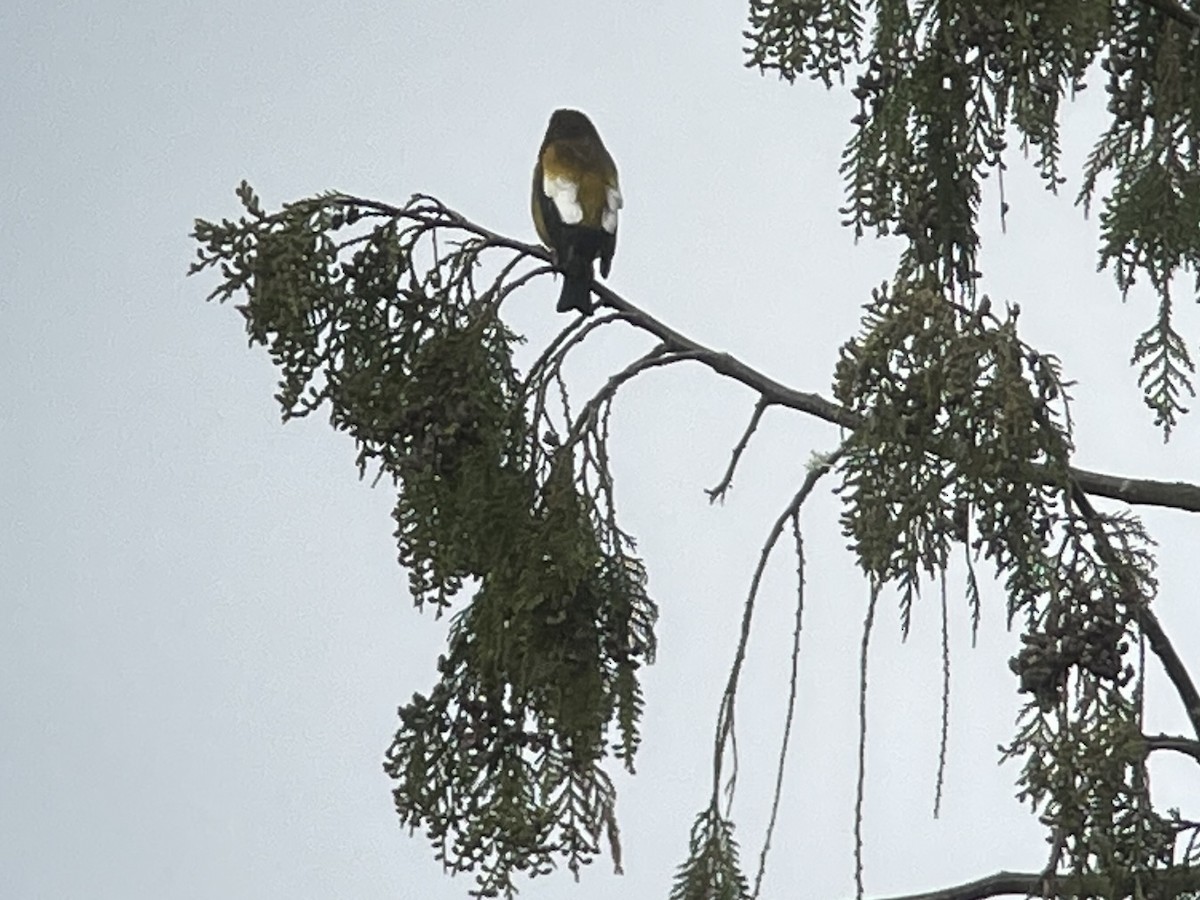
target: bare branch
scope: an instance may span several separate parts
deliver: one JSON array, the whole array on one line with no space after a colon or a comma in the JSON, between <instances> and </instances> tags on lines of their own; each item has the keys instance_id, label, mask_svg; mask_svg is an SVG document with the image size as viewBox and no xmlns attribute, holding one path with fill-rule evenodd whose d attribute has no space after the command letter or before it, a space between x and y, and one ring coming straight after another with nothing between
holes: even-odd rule
<instances>
[{"instance_id":1,"label":"bare branch","mask_svg":"<svg viewBox=\"0 0 1200 900\"><path fill-rule=\"evenodd\" d=\"M815 393L799 391L772 379L733 356L702 345L633 305L607 286L595 282L593 290L604 304L621 312L629 323L659 338L669 352L677 352L702 363L718 374L739 382L759 394L760 402L794 409L847 429L857 429L863 424L860 418L838 404ZM1121 501L1133 505L1156 506L1200 513L1200 485L1185 483L1126 478L1073 468L1071 472L1079 486L1089 494ZM405 208L358 197L345 195L328 198L325 202L372 211L380 215L413 218L430 225L464 230L482 239L487 245L504 248L553 264L553 257L544 247L516 241L476 224L427 197L415 196L413 203L420 201L423 205ZM1173 0L1145 0L1149 2L1168 4Z\"/></svg>"},{"instance_id":2,"label":"bare branch","mask_svg":"<svg viewBox=\"0 0 1200 900\"><path fill-rule=\"evenodd\" d=\"M1200 29L1200 15L1184 7L1176 0L1143 0L1146 4L1160 11L1179 22L1195 29Z\"/></svg>"},{"instance_id":3,"label":"bare branch","mask_svg":"<svg viewBox=\"0 0 1200 900\"><path fill-rule=\"evenodd\" d=\"M740 382L760 394L761 398L770 405L780 405L803 412L849 429L857 429L862 423L858 416L841 406L814 393L799 391L781 384L749 366L730 354L711 349L676 331L659 320L630 303L606 286L597 284L593 288L605 304L623 312L630 323L659 338L669 349L689 352L697 359L719 374Z\"/></svg>"},{"instance_id":4,"label":"bare branch","mask_svg":"<svg viewBox=\"0 0 1200 900\"><path fill-rule=\"evenodd\" d=\"M783 780L794 717L798 687L798 666L804 607L805 564L803 542L799 519L799 507L792 514L791 520L797 559L797 601L791 651L791 666L784 724L776 770L776 774L770 815L759 859L759 863L750 900L757 900L766 869L766 864L778 818L782 795Z\"/></svg>"},{"instance_id":5,"label":"bare branch","mask_svg":"<svg viewBox=\"0 0 1200 900\"><path fill-rule=\"evenodd\" d=\"M609 378L603 387L590 399L574 422L564 448L569 448L578 442L586 430L592 425L601 406L613 397L620 386L645 370L667 365L695 357L686 352L672 352L663 345L658 345L642 357L632 362L624 369Z\"/></svg>"},{"instance_id":6,"label":"bare branch","mask_svg":"<svg viewBox=\"0 0 1200 900\"><path fill-rule=\"evenodd\" d=\"M685 336L633 305L605 286L596 285L596 291L606 304L625 313L626 320L656 336L670 349L692 352L692 358L704 363L717 373L738 381L759 393L760 399L770 405L778 405L797 410L848 429L858 429L863 424L859 417L843 407L817 394L799 391L781 384L729 354L712 350ZM1088 493L1137 505L1159 506L1200 513L1200 485L1118 477L1072 467L1071 472L1079 486Z\"/></svg>"},{"instance_id":7,"label":"bare branch","mask_svg":"<svg viewBox=\"0 0 1200 900\"><path fill-rule=\"evenodd\" d=\"M856 900L864 900L864 849L863 830L864 814L867 714L868 664L869 643L873 628L876 609L880 593L880 583L872 577L868 605L862 633L860 659L860 672L858 721L857 772L853 820L854 826L854 869L856 889Z\"/></svg>"},{"instance_id":8,"label":"bare branch","mask_svg":"<svg viewBox=\"0 0 1200 900\"><path fill-rule=\"evenodd\" d=\"M1158 506L1200 513L1200 486L1183 482L1170 482L1119 477L1077 468L1071 468L1072 475L1083 490L1092 495L1122 501L1131 505Z\"/></svg>"},{"instance_id":9,"label":"bare branch","mask_svg":"<svg viewBox=\"0 0 1200 900\"><path fill-rule=\"evenodd\" d=\"M737 689L746 654L757 596L767 564L787 522L795 516L820 479L837 464L843 452L844 445L809 470L803 483L774 524L761 550L744 607L739 638L734 659L719 711L714 745L712 801L715 809L718 801L726 741L736 741L734 725ZM730 783L736 782L736 755ZM732 795L732 787L726 791Z\"/></svg>"},{"instance_id":10,"label":"bare branch","mask_svg":"<svg viewBox=\"0 0 1200 900\"><path fill-rule=\"evenodd\" d=\"M1117 880L1098 875L1059 876L1050 881L1040 873L1023 873L1004 871L970 882L930 892L892 897L887 900L980 900L1001 896L1041 896L1063 898L1080 896L1120 898L1136 895L1168 898L1200 890L1200 868L1179 866L1156 871L1138 873L1134 876Z\"/></svg>"},{"instance_id":11,"label":"bare branch","mask_svg":"<svg viewBox=\"0 0 1200 900\"><path fill-rule=\"evenodd\" d=\"M1151 649L1160 660L1168 676L1176 688L1196 735L1200 738L1200 694L1186 667L1153 612L1144 603L1139 605L1138 612L1139 625L1149 641Z\"/></svg>"},{"instance_id":12,"label":"bare branch","mask_svg":"<svg viewBox=\"0 0 1200 900\"><path fill-rule=\"evenodd\" d=\"M951 666L946 568L942 567L939 578L942 676L940 737L933 809L933 815L935 819L940 817L948 754L951 677Z\"/></svg>"},{"instance_id":13,"label":"bare branch","mask_svg":"<svg viewBox=\"0 0 1200 900\"><path fill-rule=\"evenodd\" d=\"M1165 671L1180 697L1196 736L1200 739L1200 694L1185 665L1149 605L1148 598L1142 596L1136 586L1127 583L1125 587L1131 595L1129 600L1134 609L1140 629L1149 641L1151 650L1161 661ZM1071 499L1085 518L1105 561L1113 571L1120 574L1123 570L1116 558L1116 554L1100 526L1100 519L1081 485L1077 481L1071 485Z\"/></svg>"},{"instance_id":14,"label":"bare branch","mask_svg":"<svg viewBox=\"0 0 1200 900\"><path fill-rule=\"evenodd\" d=\"M1041 893L1044 879L1041 874L1002 871L975 881L925 893L889 898L889 900L984 900L984 898L1009 895L1022 895L1033 896Z\"/></svg>"},{"instance_id":15,"label":"bare branch","mask_svg":"<svg viewBox=\"0 0 1200 900\"><path fill-rule=\"evenodd\" d=\"M731 486L733 477L740 459L759 424L765 410L770 404L765 398L760 396L750 420L741 438L733 450L730 462L724 475L718 485L711 489L706 489L710 502L723 501L726 493Z\"/></svg>"},{"instance_id":16,"label":"bare branch","mask_svg":"<svg viewBox=\"0 0 1200 900\"><path fill-rule=\"evenodd\" d=\"M1146 746L1149 751L1160 750L1170 750L1190 756L1198 763L1200 763L1200 741L1188 739L1183 737L1161 734L1153 736L1145 736Z\"/></svg>"}]
</instances>

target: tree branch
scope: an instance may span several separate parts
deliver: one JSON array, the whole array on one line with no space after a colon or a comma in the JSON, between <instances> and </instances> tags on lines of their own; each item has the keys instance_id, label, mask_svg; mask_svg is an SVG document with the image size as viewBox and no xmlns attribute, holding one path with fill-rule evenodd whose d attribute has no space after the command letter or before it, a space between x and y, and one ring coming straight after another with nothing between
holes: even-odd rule
<instances>
[{"instance_id":1,"label":"tree branch","mask_svg":"<svg viewBox=\"0 0 1200 900\"><path fill-rule=\"evenodd\" d=\"M983 900L991 897L1009 895L1026 895L1031 896L1040 894L1043 879L1041 874L1002 871L995 874L970 882L930 892L889 898L889 900Z\"/></svg>"},{"instance_id":2,"label":"tree branch","mask_svg":"<svg viewBox=\"0 0 1200 900\"><path fill-rule=\"evenodd\" d=\"M1162 663L1165 671L1177 690L1196 735L1200 738L1200 694L1188 671L1156 617L1144 602L1139 607L1137 612L1139 625L1149 641L1152 650Z\"/></svg>"},{"instance_id":3,"label":"tree branch","mask_svg":"<svg viewBox=\"0 0 1200 900\"><path fill-rule=\"evenodd\" d=\"M739 462L752 436L757 429L763 414L769 403L761 395L750 420L741 438L733 450L730 462L724 475L718 485L710 489L706 489L710 502L723 502L726 493L731 486L734 475Z\"/></svg>"},{"instance_id":4,"label":"tree branch","mask_svg":"<svg viewBox=\"0 0 1200 900\"><path fill-rule=\"evenodd\" d=\"M577 443L582 437L584 433L594 422L599 411L603 404L614 396L619 387L643 371L692 358L691 354L684 352L674 352L662 345L658 345L642 357L632 362L622 370L609 378L605 384L587 403L576 418L563 448L568 449Z\"/></svg>"},{"instance_id":5,"label":"tree branch","mask_svg":"<svg viewBox=\"0 0 1200 900\"><path fill-rule=\"evenodd\" d=\"M1175 0L1142 0L1145 4L1156 9L1179 22L1195 29L1200 29L1200 15L1184 7Z\"/></svg>"},{"instance_id":6,"label":"tree branch","mask_svg":"<svg viewBox=\"0 0 1200 900\"><path fill-rule=\"evenodd\" d=\"M1125 502L1131 505L1156 506L1195 512L1200 512L1200 486L1182 482L1170 482L1114 476L1072 467L1071 472L1077 482L1087 493Z\"/></svg>"},{"instance_id":7,"label":"tree branch","mask_svg":"<svg viewBox=\"0 0 1200 900\"><path fill-rule=\"evenodd\" d=\"M817 394L796 390L772 379L733 356L702 345L633 305L608 287L597 282L592 287L604 304L621 312L630 323L659 338L669 352L685 352L687 358L701 362L716 373L741 383L759 394L759 402L765 405L779 405L802 412L844 428L854 430L862 426L862 421L849 410ZM409 207L401 207L351 195L339 195L323 200L329 203L371 211L387 216L411 218L436 226L461 229L479 237L488 245L509 249L547 263L554 264L553 255L543 246L528 244L506 237L474 223L430 197L416 195ZM1128 478L1073 468L1071 472L1079 486L1089 494L1121 501L1131 505L1156 506L1200 513L1200 485ZM1172 0L1145 0L1156 3L1168 3Z\"/></svg>"},{"instance_id":8,"label":"tree branch","mask_svg":"<svg viewBox=\"0 0 1200 900\"><path fill-rule=\"evenodd\" d=\"M1190 756L1198 763L1200 763L1200 741L1187 739L1182 737L1161 734L1157 735L1144 737L1148 751L1161 750L1170 750Z\"/></svg>"},{"instance_id":9,"label":"tree branch","mask_svg":"<svg viewBox=\"0 0 1200 900\"><path fill-rule=\"evenodd\" d=\"M1200 739L1200 692L1163 628L1151 609L1147 598L1123 576L1125 587L1130 593L1140 595L1130 598L1139 627L1149 642L1151 650L1160 660L1166 673L1177 690L1196 736ZM1081 485L1076 482L1071 485L1071 498L1087 522L1105 561L1115 573L1122 571L1114 551L1100 526L1100 519Z\"/></svg>"},{"instance_id":10,"label":"tree branch","mask_svg":"<svg viewBox=\"0 0 1200 900\"><path fill-rule=\"evenodd\" d=\"M1178 867L1139 873L1135 876L1116 880L1098 875L1064 876L1047 879L1040 873L1023 873L1004 871L970 882L930 892L892 897L887 900L976 900L1007 895L1056 897L1060 898L1080 896L1120 898L1136 894L1166 898L1200 890L1200 868Z\"/></svg>"},{"instance_id":11,"label":"tree branch","mask_svg":"<svg viewBox=\"0 0 1200 900\"><path fill-rule=\"evenodd\" d=\"M707 364L713 371L737 381L758 392L762 403L788 407L851 430L861 427L863 422L849 410L814 393L803 392L785 386L728 354L713 350L676 331L649 314L636 307L606 286L596 284L594 288L606 305L621 311L629 322L656 336L670 349L691 352L692 358ZM1078 485L1087 493L1136 505L1159 506L1200 513L1200 485L1128 478L1073 468L1071 472Z\"/></svg>"},{"instance_id":12,"label":"tree branch","mask_svg":"<svg viewBox=\"0 0 1200 900\"><path fill-rule=\"evenodd\" d=\"M629 302L606 286L596 283L592 287L605 304L622 312L630 323L657 337L671 350L692 353L692 358L702 362L716 373L737 381L757 392L767 405L780 405L806 413L831 423L853 430L863 425L859 417L843 407L814 393L799 391L774 380L731 355L705 346L677 331Z\"/></svg>"},{"instance_id":13,"label":"tree branch","mask_svg":"<svg viewBox=\"0 0 1200 900\"><path fill-rule=\"evenodd\" d=\"M721 701L714 744L712 805L715 809L718 803L724 751L727 739L732 742L734 749L732 772L726 788L729 803L731 803L737 776L736 739L734 722L738 685L746 654L757 597L768 562L788 520L796 516L818 481L834 467L841 456L844 447L840 447L821 462L809 468L803 483L774 524L762 548L744 606L739 638L728 681Z\"/></svg>"}]
</instances>

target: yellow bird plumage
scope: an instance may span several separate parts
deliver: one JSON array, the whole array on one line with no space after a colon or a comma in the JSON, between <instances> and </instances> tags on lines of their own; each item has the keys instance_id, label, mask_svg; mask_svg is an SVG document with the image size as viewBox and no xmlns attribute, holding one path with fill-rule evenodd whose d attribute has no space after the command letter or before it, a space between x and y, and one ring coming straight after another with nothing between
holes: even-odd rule
<instances>
[{"instance_id":1,"label":"yellow bird plumage","mask_svg":"<svg viewBox=\"0 0 1200 900\"><path fill-rule=\"evenodd\" d=\"M565 278L557 307L558 311L578 310L588 315L593 309L590 297L594 261L599 259L601 276L608 276L615 247L618 213L622 205L617 169L594 126L585 114L576 110L559 109L552 114L533 174L531 207L535 226L540 239L554 252L556 261Z\"/></svg>"}]
</instances>

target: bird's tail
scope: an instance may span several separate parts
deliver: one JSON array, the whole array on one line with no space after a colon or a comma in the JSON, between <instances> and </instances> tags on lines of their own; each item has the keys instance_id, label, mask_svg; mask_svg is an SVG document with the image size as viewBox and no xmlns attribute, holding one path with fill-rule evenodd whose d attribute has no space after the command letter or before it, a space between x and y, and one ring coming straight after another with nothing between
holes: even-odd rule
<instances>
[{"instance_id":1,"label":"bird's tail","mask_svg":"<svg viewBox=\"0 0 1200 900\"><path fill-rule=\"evenodd\" d=\"M564 281L556 311L563 312L577 310L588 316L593 310L590 295L593 277L591 257L585 253L574 252L569 255L563 266Z\"/></svg>"},{"instance_id":2,"label":"bird's tail","mask_svg":"<svg viewBox=\"0 0 1200 900\"><path fill-rule=\"evenodd\" d=\"M586 315L590 314L594 310L590 298L591 280L590 274L566 274L559 300L556 308L558 312L565 312L575 309Z\"/></svg>"}]
</instances>

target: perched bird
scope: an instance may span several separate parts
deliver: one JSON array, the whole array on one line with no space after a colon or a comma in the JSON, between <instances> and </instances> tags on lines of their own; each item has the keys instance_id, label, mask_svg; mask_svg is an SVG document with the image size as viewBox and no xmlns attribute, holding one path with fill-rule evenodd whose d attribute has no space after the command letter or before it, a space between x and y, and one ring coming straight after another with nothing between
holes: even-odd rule
<instances>
[{"instance_id":1,"label":"perched bird","mask_svg":"<svg viewBox=\"0 0 1200 900\"><path fill-rule=\"evenodd\" d=\"M618 213L622 203L616 167L593 124L583 112L560 108L552 114L533 174L531 212L539 238L553 251L565 278L557 308L560 312L575 309L588 315L593 308L590 296L594 260L599 259L601 276L608 277L615 247Z\"/></svg>"}]
</instances>

